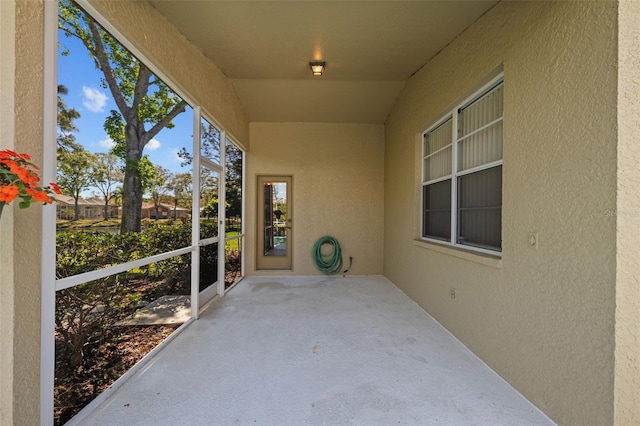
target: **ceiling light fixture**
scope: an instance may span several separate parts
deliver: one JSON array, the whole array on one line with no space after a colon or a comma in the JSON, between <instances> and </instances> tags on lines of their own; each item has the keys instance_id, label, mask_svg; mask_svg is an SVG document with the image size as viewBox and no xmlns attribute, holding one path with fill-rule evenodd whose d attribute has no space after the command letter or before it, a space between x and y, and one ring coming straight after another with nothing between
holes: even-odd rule
<instances>
[{"instance_id":1,"label":"ceiling light fixture","mask_svg":"<svg viewBox=\"0 0 640 426\"><path fill-rule=\"evenodd\" d=\"M314 76L320 76L322 75L326 65L327 64L323 61L311 61L313 62L309 62L310 67L312 72Z\"/></svg>"}]
</instances>

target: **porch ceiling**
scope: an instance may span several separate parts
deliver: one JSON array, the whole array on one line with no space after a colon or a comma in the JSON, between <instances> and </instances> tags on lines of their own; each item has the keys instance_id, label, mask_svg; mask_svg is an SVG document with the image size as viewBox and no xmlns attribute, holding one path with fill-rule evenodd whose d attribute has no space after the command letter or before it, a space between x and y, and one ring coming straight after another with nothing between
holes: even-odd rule
<instances>
[{"instance_id":1,"label":"porch ceiling","mask_svg":"<svg viewBox=\"0 0 640 426\"><path fill-rule=\"evenodd\" d=\"M497 2L497 0L446 1L228 1L176 0L150 0L151 4L174 25L231 79L251 121L282 122L325 122L384 123L397 96L408 78ZM308 66L310 60L327 61L325 75L313 78Z\"/></svg>"}]
</instances>

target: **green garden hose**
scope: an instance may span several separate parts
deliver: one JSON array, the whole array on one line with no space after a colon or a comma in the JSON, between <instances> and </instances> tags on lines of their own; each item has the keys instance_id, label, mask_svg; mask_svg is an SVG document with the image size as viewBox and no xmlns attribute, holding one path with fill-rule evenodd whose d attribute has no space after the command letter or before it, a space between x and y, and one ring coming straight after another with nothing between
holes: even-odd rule
<instances>
[{"instance_id":1,"label":"green garden hose","mask_svg":"<svg viewBox=\"0 0 640 426\"><path fill-rule=\"evenodd\" d=\"M343 264L341 249L337 240L330 236L323 236L314 244L313 253L313 258L318 269L323 273L327 275L333 275L347 272L351 269L353 258L350 256L350 263L348 268L341 272ZM322 246L329 243L333 248L330 253L322 254Z\"/></svg>"}]
</instances>

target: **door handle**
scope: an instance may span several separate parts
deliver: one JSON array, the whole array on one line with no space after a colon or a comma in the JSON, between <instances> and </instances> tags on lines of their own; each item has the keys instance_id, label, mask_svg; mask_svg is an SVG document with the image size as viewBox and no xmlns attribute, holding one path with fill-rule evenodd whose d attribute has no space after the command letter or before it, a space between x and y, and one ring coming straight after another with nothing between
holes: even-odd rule
<instances>
[{"instance_id":1,"label":"door handle","mask_svg":"<svg viewBox=\"0 0 640 426\"><path fill-rule=\"evenodd\" d=\"M292 229L292 220L290 217L288 220L287 218L287 223L286 228L288 229Z\"/></svg>"}]
</instances>

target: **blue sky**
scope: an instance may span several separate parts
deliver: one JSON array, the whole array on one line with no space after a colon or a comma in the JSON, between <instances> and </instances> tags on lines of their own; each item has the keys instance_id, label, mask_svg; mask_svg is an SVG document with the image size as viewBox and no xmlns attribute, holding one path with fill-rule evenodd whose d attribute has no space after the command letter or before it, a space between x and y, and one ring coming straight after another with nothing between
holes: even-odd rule
<instances>
[{"instance_id":1,"label":"blue sky","mask_svg":"<svg viewBox=\"0 0 640 426\"><path fill-rule=\"evenodd\" d=\"M63 98L68 107L75 108L80 114L80 118L74 121L79 131L75 133L76 140L91 152L107 152L113 144L103 127L105 117L109 114L110 110L117 108L109 90L101 86L102 72L96 69L93 61L80 41L74 38L64 36L63 32L59 32L60 47L58 57L58 83L67 87L69 93ZM171 129L164 129L144 148L144 153L149 155L152 162L170 170L175 173L189 171L189 167L181 168L177 153L182 147L186 147L188 151L192 152L192 141L193 111L189 106L186 111L180 114L174 121L175 127ZM63 57L60 53L64 48L68 49L69 55Z\"/></svg>"}]
</instances>

